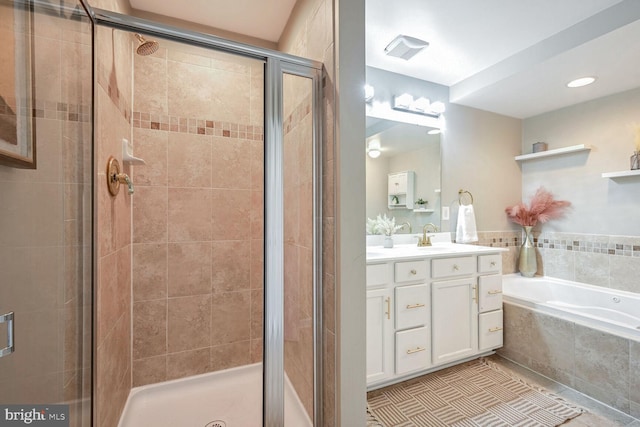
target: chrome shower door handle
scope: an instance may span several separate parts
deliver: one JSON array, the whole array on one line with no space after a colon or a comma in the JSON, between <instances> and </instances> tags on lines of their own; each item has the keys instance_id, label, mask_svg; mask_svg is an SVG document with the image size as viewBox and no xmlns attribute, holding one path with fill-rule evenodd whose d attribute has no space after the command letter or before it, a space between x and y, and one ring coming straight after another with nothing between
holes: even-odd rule
<instances>
[{"instance_id":1,"label":"chrome shower door handle","mask_svg":"<svg viewBox=\"0 0 640 427\"><path fill-rule=\"evenodd\" d=\"M7 323L7 347L0 349L0 358L8 355L14 352L14 313L12 312L0 315L0 323Z\"/></svg>"}]
</instances>

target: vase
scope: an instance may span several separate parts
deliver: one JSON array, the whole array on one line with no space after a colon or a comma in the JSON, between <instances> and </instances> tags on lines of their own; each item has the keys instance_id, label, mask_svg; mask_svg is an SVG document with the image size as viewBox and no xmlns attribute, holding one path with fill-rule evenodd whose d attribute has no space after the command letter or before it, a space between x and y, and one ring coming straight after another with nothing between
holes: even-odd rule
<instances>
[{"instance_id":1,"label":"vase","mask_svg":"<svg viewBox=\"0 0 640 427\"><path fill-rule=\"evenodd\" d=\"M630 158L630 169L632 170L636 170L640 169L640 152L636 151Z\"/></svg>"},{"instance_id":2,"label":"vase","mask_svg":"<svg viewBox=\"0 0 640 427\"><path fill-rule=\"evenodd\" d=\"M522 276L529 277L533 277L537 271L537 262L535 248L532 235L532 226L523 226L525 234L525 237L520 249L518 267Z\"/></svg>"},{"instance_id":3,"label":"vase","mask_svg":"<svg viewBox=\"0 0 640 427\"><path fill-rule=\"evenodd\" d=\"M384 237L383 246L385 248L393 248L394 243L393 240L392 236L386 236Z\"/></svg>"}]
</instances>

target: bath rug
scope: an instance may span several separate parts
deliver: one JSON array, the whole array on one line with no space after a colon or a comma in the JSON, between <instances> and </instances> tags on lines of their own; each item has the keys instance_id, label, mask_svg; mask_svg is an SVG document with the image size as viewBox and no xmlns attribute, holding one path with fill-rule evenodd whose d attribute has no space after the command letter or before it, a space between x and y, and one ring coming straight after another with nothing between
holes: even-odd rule
<instances>
[{"instance_id":1,"label":"bath rug","mask_svg":"<svg viewBox=\"0 0 640 427\"><path fill-rule=\"evenodd\" d=\"M401 427L551 427L558 426L582 414L585 410L570 404L563 399L538 387L532 386L521 379L504 371L491 361L482 358L368 393L368 426Z\"/></svg>"}]
</instances>

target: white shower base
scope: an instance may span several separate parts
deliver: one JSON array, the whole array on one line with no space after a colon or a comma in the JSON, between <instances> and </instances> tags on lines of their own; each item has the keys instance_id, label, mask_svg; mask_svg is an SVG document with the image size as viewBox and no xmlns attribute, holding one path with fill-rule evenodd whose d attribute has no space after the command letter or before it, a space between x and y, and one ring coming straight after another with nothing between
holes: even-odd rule
<instances>
[{"instance_id":1,"label":"white shower base","mask_svg":"<svg viewBox=\"0 0 640 427\"><path fill-rule=\"evenodd\" d=\"M259 363L211 373L134 388L130 393L118 427L139 427L143 426L166 427L188 426L193 427L213 427L218 425L213 421L223 421L225 427L262 427L262 364ZM302 404L288 379L285 377L285 426L298 427L313 426Z\"/></svg>"}]
</instances>

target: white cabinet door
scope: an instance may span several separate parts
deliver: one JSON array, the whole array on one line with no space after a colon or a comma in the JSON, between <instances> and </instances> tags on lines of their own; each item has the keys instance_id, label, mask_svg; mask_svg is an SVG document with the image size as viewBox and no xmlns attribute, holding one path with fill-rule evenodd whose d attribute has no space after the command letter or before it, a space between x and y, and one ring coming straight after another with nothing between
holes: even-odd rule
<instances>
[{"instance_id":1,"label":"white cabinet door","mask_svg":"<svg viewBox=\"0 0 640 427\"><path fill-rule=\"evenodd\" d=\"M464 278L464 279L436 282L432 283L432 363L436 365L460 359L475 353L478 348L478 341L477 304L475 300L475 278Z\"/></svg>"},{"instance_id":2,"label":"white cabinet door","mask_svg":"<svg viewBox=\"0 0 640 427\"><path fill-rule=\"evenodd\" d=\"M393 339L391 290L387 289L367 291L366 322L366 355L367 360L366 364L367 382L369 384L387 378L393 374Z\"/></svg>"},{"instance_id":3,"label":"white cabinet door","mask_svg":"<svg viewBox=\"0 0 640 427\"><path fill-rule=\"evenodd\" d=\"M407 173L398 173L396 174L390 174L388 177L388 194L390 195L407 194Z\"/></svg>"}]
</instances>

